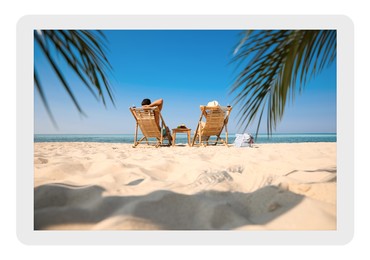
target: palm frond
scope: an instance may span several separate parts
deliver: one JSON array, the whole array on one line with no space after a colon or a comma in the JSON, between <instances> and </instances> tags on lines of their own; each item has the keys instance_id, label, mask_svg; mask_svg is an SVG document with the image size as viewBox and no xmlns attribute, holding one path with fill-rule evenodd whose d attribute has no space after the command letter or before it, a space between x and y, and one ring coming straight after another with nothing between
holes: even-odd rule
<instances>
[{"instance_id":1,"label":"palm frond","mask_svg":"<svg viewBox=\"0 0 370 260\"><path fill-rule=\"evenodd\" d=\"M48 114L55 128L58 128L58 126L52 114L48 103L44 93L43 89L39 80L39 79L36 69L34 72L34 79L35 85L37 89L39 94L40 94L41 99L45 106Z\"/></svg>"},{"instance_id":2,"label":"palm frond","mask_svg":"<svg viewBox=\"0 0 370 260\"><path fill-rule=\"evenodd\" d=\"M300 94L307 83L311 79L334 61L336 57L336 30L265 30L263 31L249 31L245 33L234 53L235 55L231 63L236 63L238 68L243 66L230 90L230 94L235 94L234 101L234 106L241 105L241 109L238 114L239 120L239 124L245 129L258 118L256 133L257 136L265 108L267 115L267 131L269 135L276 128L277 124L281 121L288 101L293 101L298 90Z\"/></svg>"},{"instance_id":3,"label":"palm frond","mask_svg":"<svg viewBox=\"0 0 370 260\"><path fill-rule=\"evenodd\" d=\"M35 45L37 45L43 53L60 82L62 86L66 91L80 114L86 115L83 110L73 92L71 86L61 70L55 57L56 54L60 55L73 71L97 100L101 99L105 107L106 101L104 92L106 91L113 105L115 105L112 88L108 79L108 73L113 70L105 54L104 35L101 31L75 30L43 30L34 32ZM45 92L41 84L40 77L36 75L37 60L35 62L34 71L35 84L36 88L40 95L51 120L56 124L46 100Z\"/></svg>"}]
</instances>

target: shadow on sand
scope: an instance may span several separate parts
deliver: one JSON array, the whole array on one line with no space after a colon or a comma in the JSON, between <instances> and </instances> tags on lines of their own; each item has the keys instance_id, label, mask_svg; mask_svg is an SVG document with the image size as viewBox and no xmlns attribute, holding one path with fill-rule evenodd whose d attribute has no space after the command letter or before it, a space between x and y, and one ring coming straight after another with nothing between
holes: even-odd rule
<instances>
[{"instance_id":1,"label":"shadow on sand","mask_svg":"<svg viewBox=\"0 0 370 260\"><path fill-rule=\"evenodd\" d=\"M58 229L58 225L75 225L89 228L111 217L120 216L124 222L126 217L142 219L161 230L228 230L247 225L263 225L283 214L301 202L303 196L285 190L281 190L275 186L267 186L250 193L209 191L203 191L192 195L188 195L162 190L153 192L143 196L103 196L104 188L95 185L79 187L63 184L47 184L34 188L34 230L51 229ZM120 226L116 226L116 229L121 229ZM126 227L122 229L131 229Z\"/></svg>"}]
</instances>

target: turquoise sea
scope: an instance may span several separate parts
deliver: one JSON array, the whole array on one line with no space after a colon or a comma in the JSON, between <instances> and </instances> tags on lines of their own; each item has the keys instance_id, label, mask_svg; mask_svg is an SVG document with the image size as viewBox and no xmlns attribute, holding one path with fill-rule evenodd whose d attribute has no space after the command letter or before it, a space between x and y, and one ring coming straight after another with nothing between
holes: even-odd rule
<instances>
[{"instance_id":1,"label":"turquoise sea","mask_svg":"<svg viewBox=\"0 0 370 260\"><path fill-rule=\"evenodd\" d=\"M59 135L51 134L34 134L34 142L93 142L116 143L133 143L134 139L134 134L57 134ZM314 142L336 142L337 138L335 133L299 133L295 134L274 134L270 136L266 134L259 134L257 138L252 134L255 138L255 143L291 143ZM186 135L178 134L176 137L176 144L187 143ZM235 139L235 134L229 134L229 143L232 144Z\"/></svg>"}]
</instances>

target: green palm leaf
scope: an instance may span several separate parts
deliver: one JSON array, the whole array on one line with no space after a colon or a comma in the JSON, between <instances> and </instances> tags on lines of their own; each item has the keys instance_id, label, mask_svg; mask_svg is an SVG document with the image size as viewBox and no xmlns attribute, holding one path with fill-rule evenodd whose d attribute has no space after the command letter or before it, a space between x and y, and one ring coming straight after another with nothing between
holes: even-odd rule
<instances>
[{"instance_id":1,"label":"green palm leaf","mask_svg":"<svg viewBox=\"0 0 370 260\"><path fill-rule=\"evenodd\" d=\"M37 45L45 56L51 67L60 81L62 86L66 91L80 114L86 115L79 104L79 103L73 92L71 87L58 64L58 62L55 57L55 53L59 54L72 69L92 94L97 100L101 99L105 107L106 101L104 94L105 90L114 106L114 101L111 87L108 78L108 74L112 68L104 52L105 47L104 42L105 39L103 33L99 31L75 30L43 30L34 32L35 45ZM36 89L40 95L42 101L54 125L56 126L56 122L52 114L46 98L45 93L40 77L36 72L37 63L35 60L34 73L34 80Z\"/></svg>"},{"instance_id":2,"label":"green palm leaf","mask_svg":"<svg viewBox=\"0 0 370 260\"><path fill-rule=\"evenodd\" d=\"M239 44L235 49L232 62L237 63L238 67L243 67L230 90L230 94L235 94L234 103L241 106L239 113L239 123L245 129L257 119L257 125L256 136L258 133L262 118L266 109L267 121L267 131L269 135L282 119L287 102L294 99L297 90L300 94L307 82L329 65L336 59L336 30L266 30L264 31L246 31Z\"/></svg>"}]
</instances>

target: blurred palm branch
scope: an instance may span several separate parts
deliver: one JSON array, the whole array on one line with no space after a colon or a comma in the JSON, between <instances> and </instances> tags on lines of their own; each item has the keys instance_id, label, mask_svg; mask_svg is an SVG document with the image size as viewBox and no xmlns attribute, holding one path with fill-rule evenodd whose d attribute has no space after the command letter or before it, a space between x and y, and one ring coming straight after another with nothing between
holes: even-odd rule
<instances>
[{"instance_id":1,"label":"blurred palm branch","mask_svg":"<svg viewBox=\"0 0 370 260\"><path fill-rule=\"evenodd\" d=\"M69 66L97 100L101 99L105 107L106 105L106 100L103 92L106 91L114 106L114 101L111 87L108 78L108 73L112 68L105 54L105 47L104 43L106 39L101 31L79 30L34 30L34 38L35 46L39 47L52 69L61 83L61 85L65 90L80 114L86 115L72 91L72 87L63 73L62 69L58 65L60 61L58 58L62 58ZM51 120L56 127L57 125L49 106L45 93L45 86L42 85L41 79L37 72L37 61L35 61L34 70L34 83L44 105Z\"/></svg>"},{"instance_id":2,"label":"blurred palm branch","mask_svg":"<svg viewBox=\"0 0 370 260\"><path fill-rule=\"evenodd\" d=\"M235 47L233 62L238 64L238 68L243 66L229 92L235 95L234 101L235 105L240 105L241 108L238 114L239 120L239 125L243 126L245 131L256 119L257 123L256 135L257 136L263 115L266 113L267 123L267 133L270 135L272 131L276 129L277 124L282 120L286 105L289 100L293 101L297 91L300 94L307 82L336 60L336 47L337 43L335 30L268 30L256 31L251 30L243 32L240 43Z\"/></svg>"}]
</instances>

